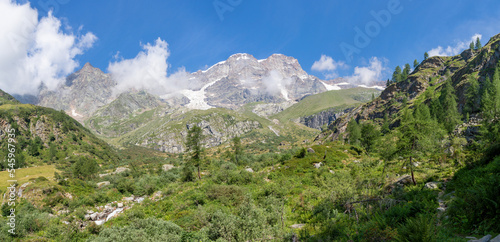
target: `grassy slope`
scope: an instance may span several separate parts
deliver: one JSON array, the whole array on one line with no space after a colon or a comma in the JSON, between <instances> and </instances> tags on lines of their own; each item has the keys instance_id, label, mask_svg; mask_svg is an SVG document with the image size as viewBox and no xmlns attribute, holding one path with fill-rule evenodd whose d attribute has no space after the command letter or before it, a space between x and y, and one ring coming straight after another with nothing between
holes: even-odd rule
<instances>
[{"instance_id":1,"label":"grassy slope","mask_svg":"<svg viewBox=\"0 0 500 242\"><path fill-rule=\"evenodd\" d=\"M34 179L42 176L50 180L54 177L54 174L57 170L54 165L44 165L46 166L41 166L25 168L16 169L15 174L15 178L10 178L8 171L0 171L0 190L2 193L5 192L7 186L11 184L6 181L9 180L17 180L18 185L21 185L27 182L31 179Z\"/></svg>"},{"instance_id":2,"label":"grassy slope","mask_svg":"<svg viewBox=\"0 0 500 242\"><path fill-rule=\"evenodd\" d=\"M375 89L362 88L358 87L358 88L339 90L335 90L309 96L287 109L273 116L273 118L276 118L280 120L289 120L311 115L328 109L338 107L341 109L355 106L364 102L371 100L372 93L376 96L380 95L380 91Z\"/></svg>"}]
</instances>

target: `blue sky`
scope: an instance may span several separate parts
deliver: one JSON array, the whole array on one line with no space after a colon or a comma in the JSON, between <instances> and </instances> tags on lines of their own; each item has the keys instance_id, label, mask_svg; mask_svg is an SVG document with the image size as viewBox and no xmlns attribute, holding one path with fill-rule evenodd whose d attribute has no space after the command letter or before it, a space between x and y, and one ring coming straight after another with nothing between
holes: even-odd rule
<instances>
[{"instance_id":1,"label":"blue sky","mask_svg":"<svg viewBox=\"0 0 500 242\"><path fill-rule=\"evenodd\" d=\"M144 48L140 44L154 43L159 38L168 43L169 56L167 61L171 71L182 67L191 72L205 68L227 58L234 53L250 53L260 60L274 53L280 53L297 58L305 71L321 78L352 75L356 67L369 66L373 56L379 59L385 68L380 78L387 78L397 64L412 63L414 59L423 60L423 53L441 46L444 50L448 47L460 49L460 44L469 42L476 33L482 35L483 45L492 36L500 33L500 1L493 0L471 1L445 0L441 1L393 0L367 1L352 1L320 0L314 1L272 0L185 0L105 1L48 0L31 2L31 7L38 9L39 19L48 15L48 10L52 9L54 17L61 20L63 32L78 36L90 32L98 38L90 46L74 57L80 68L86 61L106 71L117 53L124 59L134 58ZM372 27L372 33L366 46L355 45L356 27L366 34L366 26ZM334 65L313 71L310 67L323 55L332 58ZM390 13L390 22L379 24L371 12L380 13ZM359 50L349 60L341 49L342 44L355 47Z\"/></svg>"}]
</instances>

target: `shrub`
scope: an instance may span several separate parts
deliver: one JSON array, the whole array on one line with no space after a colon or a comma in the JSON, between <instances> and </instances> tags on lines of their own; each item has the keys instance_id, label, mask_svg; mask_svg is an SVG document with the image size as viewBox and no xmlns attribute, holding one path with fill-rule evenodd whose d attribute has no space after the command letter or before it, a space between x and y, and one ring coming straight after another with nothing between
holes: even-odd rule
<instances>
[{"instance_id":1,"label":"shrub","mask_svg":"<svg viewBox=\"0 0 500 242\"><path fill-rule=\"evenodd\" d=\"M419 242L429 242L436 241L436 235L437 231L436 227L436 223L434 215L419 214L419 215L413 218L408 219L405 224L400 225L398 229L398 234L397 239L398 241Z\"/></svg>"}]
</instances>

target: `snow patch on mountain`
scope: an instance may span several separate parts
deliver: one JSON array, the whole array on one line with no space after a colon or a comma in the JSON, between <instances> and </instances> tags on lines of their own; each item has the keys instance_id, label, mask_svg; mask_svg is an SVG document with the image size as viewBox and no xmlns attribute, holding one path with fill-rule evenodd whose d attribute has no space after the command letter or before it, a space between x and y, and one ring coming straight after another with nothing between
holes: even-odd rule
<instances>
[{"instance_id":1,"label":"snow patch on mountain","mask_svg":"<svg viewBox=\"0 0 500 242\"><path fill-rule=\"evenodd\" d=\"M322 81L321 82L325 87L328 91L333 90L339 90L341 89L338 85L340 84L330 85Z\"/></svg>"},{"instance_id":2,"label":"snow patch on mountain","mask_svg":"<svg viewBox=\"0 0 500 242\"><path fill-rule=\"evenodd\" d=\"M187 97L190 101L185 107L189 108L190 109L207 110L213 108L213 107L208 104L205 100L206 97L205 92L206 88L207 88L216 83L218 80L209 83L202 87L200 90L196 91L185 89L186 90L181 90L180 93Z\"/></svg>"},{"instance_id":3,"label":"snow patch on mountain","mask_svg":"<svg viewBox=\"0 0 500 242\"><path fill-rule=\"evenodd\" d=\"M375 85L375 86L358 85L358 87L369 88L381 90L385 90L385 89L384 87Z\"/></svg>"}]
</instances>

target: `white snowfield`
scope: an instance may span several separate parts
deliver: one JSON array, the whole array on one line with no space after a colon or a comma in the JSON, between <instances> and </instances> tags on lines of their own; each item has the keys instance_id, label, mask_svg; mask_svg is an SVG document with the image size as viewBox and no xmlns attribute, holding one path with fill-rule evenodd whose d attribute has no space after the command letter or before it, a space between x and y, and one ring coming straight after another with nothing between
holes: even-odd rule
<instances>
[{"instance_id":1,"label":"white snowfield","mask_svg":"<svg viewBox=\"0 0 500 242\"><path fill-rule=\"evenodd\" d=\"M199 91L195 91L186 89L179 91L182 94L187 97L190 101L185 107L192 109L207 110L213 108L213 107L208 104L205 100L206 97L205 92L206 88L207 88L216 83L218 80L211 82L202 87Z\"/></svg>"},{"instance_id":2,"label":"white snowfield","mask_svg":"<svg viewBox=\"0 0 500 242\"><path fill-rule=\"evenodd\" d=\"M342 89L337 85L339 84L331 85L330 85L322 81L321 82L328 91L333 90L338 90Z\"/></svg>"}]
</instances>

